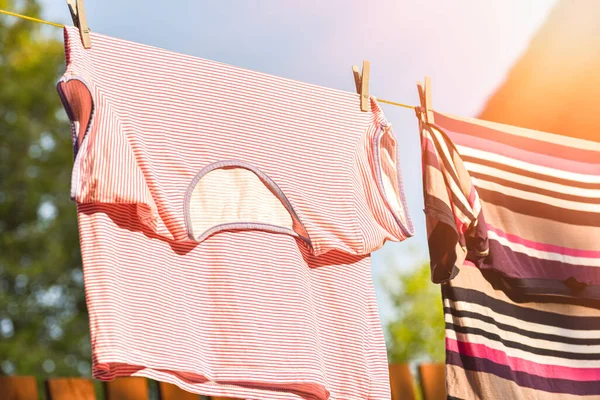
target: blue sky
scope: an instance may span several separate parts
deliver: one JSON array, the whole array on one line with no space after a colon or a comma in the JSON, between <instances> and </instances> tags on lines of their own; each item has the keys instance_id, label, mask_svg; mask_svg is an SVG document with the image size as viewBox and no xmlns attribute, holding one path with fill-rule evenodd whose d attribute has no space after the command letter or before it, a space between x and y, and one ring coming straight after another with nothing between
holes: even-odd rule
<instances>
[{"instance_id":1,"label":"blue sky","mask_svg":"<svg viewBox=\"0 0 600 400\"><path fill-rule=\"evenodd\" d=\"M351 64L361 65L363 58L371 62L370 92L379 98L417 105L418 99L415 82L428 74L432 80L433 106L440 111L469 116L475 116L518 58L556 1L552 0L504 0L500 1L456 0L405 1L401 0L321 0L199 1L85 0L89 27L96 32L298 80L354 92ZM399 142L404 183L417 234L406 242L389 244L373 255L373 271L383 321L389 319L393 312L380 284L392 269L406 270L427 259L427 248L422 198L417 120L411 110L383 105L387 117L392 123ZM56 22L71 23L66 1L42 0L45 18Z\"/></svg>"}]
</instances>

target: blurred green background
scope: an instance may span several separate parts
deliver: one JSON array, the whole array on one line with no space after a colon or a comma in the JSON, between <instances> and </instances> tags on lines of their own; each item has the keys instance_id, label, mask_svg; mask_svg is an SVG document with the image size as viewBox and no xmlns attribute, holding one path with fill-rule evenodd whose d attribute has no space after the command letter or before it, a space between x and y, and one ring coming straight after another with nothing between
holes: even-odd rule
<instances>
[{"instance_id":1,"label":"blurred green background","mask_svg":"<svg viewBox=\"0 0 600 400\"><path fill-rule=\"evenodd\" d=\"M20 19L1 16L0 21L0 336L0 369L4 374L57 375L90 375L90 348L81 263L79 251L75 204L69 200L70 173L72 160L72 149L69 124L55 89L57 80L64 70L64 54L62 42L49 38L42 33L41 25ZM18 1L23 13L33 16L39 15L41 9L35 0ZM17 2L10 0L0 0L0 9L14 10Z\"/></svg>"}]
</instances>

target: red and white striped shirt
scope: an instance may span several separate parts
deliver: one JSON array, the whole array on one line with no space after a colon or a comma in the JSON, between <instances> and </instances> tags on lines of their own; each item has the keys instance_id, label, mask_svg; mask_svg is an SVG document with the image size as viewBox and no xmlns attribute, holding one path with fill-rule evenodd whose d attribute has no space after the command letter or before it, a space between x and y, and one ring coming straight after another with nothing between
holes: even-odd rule
<instances>
[{"instance_id":1,"label":"red and white striped shirt","mask_svg":"<svg viewBox=\"0 0 600 400\"><path fill-rule=\"evenodd\" d=\"M66 27L65 34L67 69L57 88L72 122L75 153L71 195L77 204L95 374L100 380L135 374L169 382L196 393L257 399L380 399L390 398L385 347L370 275L370 254L389 240L401 241L413 234L406 208L398 164L395 137L375 99L371 99L371 112L360 112L358 95L276 77L92 33L92 49L83 49L76 28Z\"/></svg>"}]
</instances>

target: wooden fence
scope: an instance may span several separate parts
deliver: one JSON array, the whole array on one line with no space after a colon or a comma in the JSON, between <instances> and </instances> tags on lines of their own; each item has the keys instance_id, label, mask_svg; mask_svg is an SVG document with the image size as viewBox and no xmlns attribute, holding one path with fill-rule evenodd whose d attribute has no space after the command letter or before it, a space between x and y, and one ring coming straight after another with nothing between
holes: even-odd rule
<instances>
[{"instance_id":1,"label":"wooden fence","mask_svg":"<svg viewBox=\"0 0 600 400\"><path fill-rule=\"evenodd\" d=\"M51 378L44 382L46 400L93 400L97 399L93 380L85 378ZM130 377L117 379L103 383L104 400L149 400L149 383L147 379L139 377ZM444 364L423 364L418 367L418 380L422 394L423 400L446 400L444 369ZM26 376L0 376L0 400L39 400L38 386L34 377ZM408 365L404 364L390 365L390 379L392 395L392 400L416 400L414 380ZM158 382L158 399L163 400L200 400L200 396L183 391L174 385ZM231 400L223 397L212 397L211 400Z\"/></svg>"}]
</instances>

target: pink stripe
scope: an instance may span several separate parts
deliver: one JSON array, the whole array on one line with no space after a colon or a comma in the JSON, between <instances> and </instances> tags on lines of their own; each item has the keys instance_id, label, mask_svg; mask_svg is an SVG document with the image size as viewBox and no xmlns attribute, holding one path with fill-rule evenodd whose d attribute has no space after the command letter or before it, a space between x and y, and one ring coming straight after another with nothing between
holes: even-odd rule
<instances>
[{"instance_id":1,"label":"pink stripe","mask_svg":"<svg viewBox=\"0 0 600 400\"><path fill-rule=\"evenodd\" d=\"M591 175L600 174L600 169L598 164L586 163L548 155L536 152L524 150L517 147L478 137L447 130L445 131L455 144L466 147L484 151L541 166L574 173Z\"/></svg>"},{"instance_id":2,"label":"pink stripe","mask_svg":"<svg viewBox=\"0 0 600 400\"><path fill-rule=\"evenodd\" d=\"M472 357L484 358L509 367L513 370L544 377L551 379L565 379L577 381L595 381L600 380L600 368L576 368L552 365L541 364L515 357L508 356L504 352L490 348L484 345L480 344L467 343L448 338L446 338L446 349L448 350Z\"/></svg>"},{"instance_id":3,"label":"pink stripe","mask_svg":"<svg viewBox=\"0 0 600 400\"><path fill-rule=\"evenodd\" d=\"M424 136L422 140L422 148L433 153L437 153L435 146L429 136Z\"/></svg>"},{"instance_id":4,"label":"pink stripe","mask_svg":"<svg viewBox=\"0 0 600 400\"><path fill-rule=\"evenodd\" d=\"M600 251L576 249L564 247L556 245L537 242L526 239L513 234L507 233L487 223L487 229L515 244L520 244L529 248L542 251L577 257L594 258L600 258Z\"/></svg>"},{"instance_id":5,"label":"pink stripe","mask_svg":"<svg viewBox=\"0 0 600 400\"><path fill-rule=\"evenodd\" d=\"M471 137L477 137L491 140L495 143L502 143L522 150L534 152L534 153L559 155L561 159L577 161L594 164L598 164L599 156L598 151L581 149L559 144L551 143L535 139L531 137L518 136L501 130L480 125L476 122L469 122L458 120L442 114L435 113L435 120L438 125L454 132L460 132Z\"/></svg>"},{"instance_id":6,"label":"pink stripe","mask_svg":"<svg viewBox=\"0 0 600 400\"><path fill-rule=\"evenodd\" d=\"M469 199L468 199L471 206L474 206L476 199L476 190L473 184L471 184L471 189L469 195Z\"/></svg>"}]
</instances>

